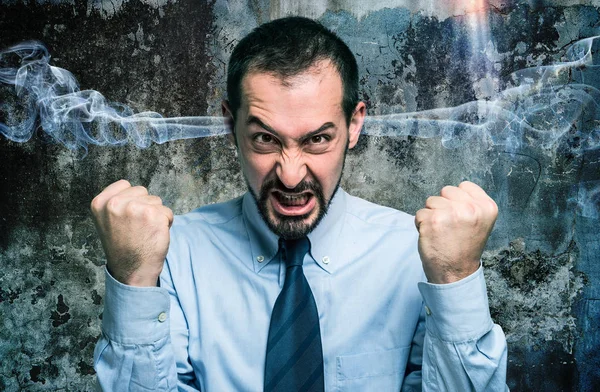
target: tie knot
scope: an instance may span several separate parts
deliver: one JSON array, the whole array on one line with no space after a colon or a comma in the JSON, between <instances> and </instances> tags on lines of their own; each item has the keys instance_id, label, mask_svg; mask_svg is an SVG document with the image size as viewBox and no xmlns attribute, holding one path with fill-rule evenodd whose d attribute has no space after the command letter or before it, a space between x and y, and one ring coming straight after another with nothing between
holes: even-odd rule
<instances>
[{"instance_id":1,"label":"tie knot","mask_svg":"<svg viewBox=\"0 0 600 392\"><path fill-rule=\"evenodd\" d=\"M295 240L288 240L280 239L280 247L282 251L282 256L286 264L286 267L297 266L302 266L304 257L310 248L310 242L307 237L303 237Z\"/></svg>"}]
</instances>

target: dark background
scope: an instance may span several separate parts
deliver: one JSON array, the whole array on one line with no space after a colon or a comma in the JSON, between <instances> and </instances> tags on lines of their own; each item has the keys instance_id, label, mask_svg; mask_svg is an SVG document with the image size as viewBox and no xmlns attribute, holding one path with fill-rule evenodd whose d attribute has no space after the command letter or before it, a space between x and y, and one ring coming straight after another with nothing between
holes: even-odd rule
<instances>
[{"instance_id":1,"label":"dark background","mask_svg":"<svg viewBox=\"0 0 600 392\"><path fill-rule=\"evenodd\" d=\"M541 1L389 2L390 9L355 1L141 1L11 1L0 3L0 49L32 38L43 42L52 54L51 64L72 71L83 89L96 89L112 101L125 103L137 111L154 110L166 116L219 116L228 54L239 38L259 23L292 13L316 17L343 37L357 56L361 72L361 96L369 105L369 114L387 114L450 107L477 100L489 100L512 83L510 74L516 70L562 62L569 43L598 34L600 18L595 2ZM580 141L597 130L597 123L578 123L553 145L544 147L531 140L515 151L474 138L453 149L444 148L439 138L363 136L348 158L342 186L352 194L412 213L445 185L469 179L481 185L500 205L500 216L484 257L493 319L504 328L509 344L508 384L511 390L592 391L600 382L600 258L599 211L600 198L600 149L582 145ZM178 213L236 196L245 190L233 149L224 137L176 141L143 149L130 145L118 147L90 146L87 157L53 142L40 130L27 143L17 143L0 136L0 390L92 390L94 380L92 353L100 331L103 292L103 254L89 215L89 202L103 187L121 178L148 187ZM0 89L0 103L12 104L10 88ZM558 113L547 120L558 123Z\"/></svg>"}]
</instances>

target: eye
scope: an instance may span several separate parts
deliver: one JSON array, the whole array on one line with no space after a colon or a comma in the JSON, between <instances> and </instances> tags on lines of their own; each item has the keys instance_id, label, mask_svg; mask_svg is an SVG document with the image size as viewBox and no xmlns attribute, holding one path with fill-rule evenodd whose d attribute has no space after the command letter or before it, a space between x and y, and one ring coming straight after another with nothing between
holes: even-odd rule
<instances>
[{"instance_id":1,"label":"eye","mask_svg":"<svg viewBox=\"0 0 600 392\"><path fill-rule=\"evenodd\" d=\"M254 140L259 143L266 144L270 144L274 142L274 139L272 135L265 133L260 133L254 136Z\"/></svg>"},{"instance_id":2,"label":"eye","mask_svg":"<svg viewBox=\"0 0 600 392\"><path fill-rule=\"evenodd\" d=\"M269 133L265 132L257 132L251 136L251 142L254 150L260 153L270 153L275 152L280 150L281 146L279 139L273 135Z\"/></svg>"},{"instance_id":3,"label":"eye","mask_svg":"<svg viewBox=\"0 0 600 392\"><path fill-rule=\"evenodd\" d=\"M320 144L324 143L329 140L328 139L325 135L313 135L309 140L311 144Z\"/></svg>"}]
</instances>

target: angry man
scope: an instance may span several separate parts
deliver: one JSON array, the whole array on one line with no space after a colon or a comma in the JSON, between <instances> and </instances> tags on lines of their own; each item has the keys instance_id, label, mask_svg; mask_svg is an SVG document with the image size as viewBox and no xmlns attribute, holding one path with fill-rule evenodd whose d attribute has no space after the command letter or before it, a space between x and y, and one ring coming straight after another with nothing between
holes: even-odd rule
<instances>
[{"instance_id":1,"label":"angry man","mask_svg":"<svg viewBox=\"0 0 600 392\"><path fill-rule=\"evenodd\" d=\"M205 206L176 218L157 196L124 180L111 184L91 202L92 213L107 257L105 308L102 323L103 332L95 351L95 368L103 391L505 391L507 353L504 333L491 321L480 258L497 216L497 205L481 188L470 182L444 187L438 196L429 197L414 217L349 195L339 187L347 151L356 146L366 114L366 105L358 100L358 72L355 58L343 41L316 21L293 16L261 25L240 41L233 52L228 66L227 99L222 106L226 124L230 129L249 192L226 203Z\"/></svg>"}]
</instances>

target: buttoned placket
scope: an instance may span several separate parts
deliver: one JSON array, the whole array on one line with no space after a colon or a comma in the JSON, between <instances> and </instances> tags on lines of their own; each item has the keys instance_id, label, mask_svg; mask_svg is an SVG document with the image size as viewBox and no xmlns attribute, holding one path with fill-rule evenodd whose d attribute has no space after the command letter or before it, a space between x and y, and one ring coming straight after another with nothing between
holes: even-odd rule
<instances>
[{"instance_id":1,"label":"buttoned placket","mask_svg":"<svg viewBox=\"0 0 600 392\"><path fill-rule=\"evenodd\" d=\"M305 258L305 265L309 262L315 262L321 270L330 274L336 269L340 267L339 261L343 250L338 241L344 224L345 216L346 194L340 189L326 216L313 233L307 235L314 247ZM244 200L244 219L252 257L250 261L255 272L259 273L272 262L278 262L278 284L282 288L285 278L285 266L278 252L277 238L269 229L260 216L251 195L246 194ZM337 252L337 254L330 253Z\"/></svg>"}]
</instances>

